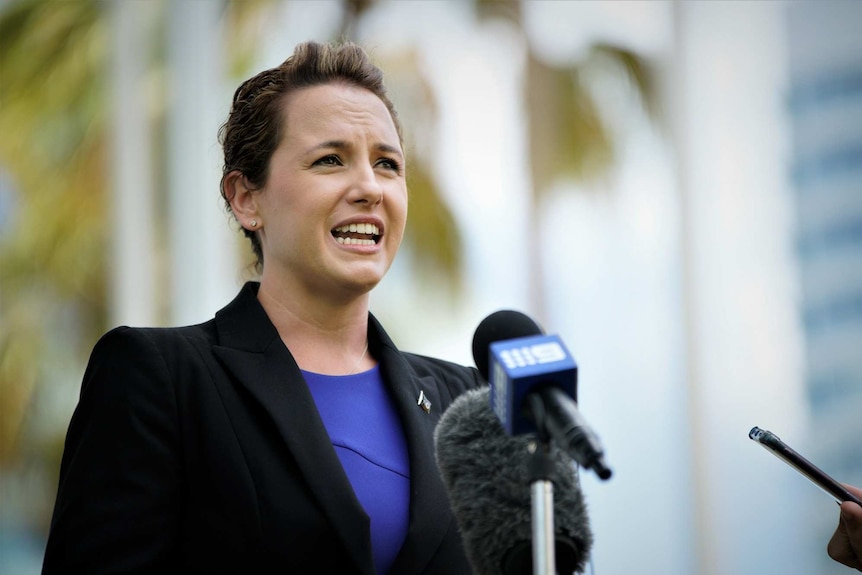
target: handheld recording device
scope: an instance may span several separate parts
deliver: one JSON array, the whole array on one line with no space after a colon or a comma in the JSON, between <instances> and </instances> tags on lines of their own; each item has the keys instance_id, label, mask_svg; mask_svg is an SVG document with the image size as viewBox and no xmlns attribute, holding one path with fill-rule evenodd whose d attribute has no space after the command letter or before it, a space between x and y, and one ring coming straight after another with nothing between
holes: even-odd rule
<instances>
[{"instance_id":1,"label":"handheld recording device","mask_svg":"<svg viewBox=\"0 0 862 575\"><path fill-rule=\"evenodd\" d=\"M832 497L839 503L846 501L852 501L862 506L862 501L851 493L839 483L787 445L777 436L771 432L754 426L749 433L750 438L758 443L791 466Z\"/></svg>"}]
</instances>

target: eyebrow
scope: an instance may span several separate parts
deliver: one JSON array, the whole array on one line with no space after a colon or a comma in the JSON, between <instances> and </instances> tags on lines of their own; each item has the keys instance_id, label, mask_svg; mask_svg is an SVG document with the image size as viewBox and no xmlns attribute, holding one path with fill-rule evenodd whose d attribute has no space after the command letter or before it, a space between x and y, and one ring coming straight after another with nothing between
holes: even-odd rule
<instances>
[{"instance_id":1,"label":"eyebrow","mask_svg":"<svg viewBox=\"0 0 862 575\"><path fill-rule=\"evenodd\" d=\"M307 153L310 153L322 149L332 149L345 150L350 148L350 146L346 141L340 140L331 140L322 142L310 148ZM400 156L403 154L400 149L385 143L379 143L374 146L375 150L382 152L396 154Z\"/></svg>"}]
</instances>

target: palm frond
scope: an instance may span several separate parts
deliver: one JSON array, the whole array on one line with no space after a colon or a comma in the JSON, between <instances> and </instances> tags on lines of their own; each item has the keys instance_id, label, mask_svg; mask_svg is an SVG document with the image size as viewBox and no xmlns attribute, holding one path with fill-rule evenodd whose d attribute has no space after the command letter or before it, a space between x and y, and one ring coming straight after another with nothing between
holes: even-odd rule
<instances>
[{"instance_id":1,"label":"palm frond","mask_svg":"<svg viewBox=\"0 0 862 575\"><path fill-rule=\"evenodd\" d=\"M618 66L633 84L635 91L640 98L644 109L654 121L661 118L660 102L657 84L657 72L647 59L632 51L621 47L605 43L596 43L591 48L591 59L606 58L614 65Z\"/></svg>"},{"instance_id":2,"label":"palm frond","mask_svg":"<svg viewBox=\"0 0 862 575\"><path fill-rule=\"evenodd\" d=\"M409 222L406 233L406 241L410 242L416 259L414 268L421 277L436 278L448 278L449 284L457 290L461 286L462 242L459 229L449 208L442 200L439 190L430 174L421 163L416 163L408 169L409 209Z\"/></svg>"},{"instance_id":3,"label":"palm frond","mask_svg":"<svg viewBox=\"0 0 862 575\"><path fill-rule=\"evenodd\" d=\"M574 66L564 67L548 65L531 54L528 54L526 95L530 142L530 165L535 193L541 195L558 179L568 177L587 181L601 174L612 164L614 156L613 144L608 131L587 87L581 82L578 68Z\"/></svg>"}]
</instances>

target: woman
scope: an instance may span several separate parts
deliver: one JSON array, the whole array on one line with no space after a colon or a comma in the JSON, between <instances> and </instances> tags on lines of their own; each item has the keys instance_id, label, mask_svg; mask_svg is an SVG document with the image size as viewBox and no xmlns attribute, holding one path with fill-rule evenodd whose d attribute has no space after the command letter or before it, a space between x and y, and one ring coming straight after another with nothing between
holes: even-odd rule
<instances>
[{"instance_id":1,"label":"woman","mask_svg":"<svg viewBox=\"0 0 862 575\"><path fill-rule=\"evenodd\" d=\"M165 329L118 328L105 335L94 348L67 436L56 502L43 573L171 572L244 573L470 573L469 568L435 463L432 433L441 413L458 394L480 384L476 370L399 351L369 311L369 292L385 275L401 243L408 209L404 157L398 118L382 84L382 75L358 46L305 43L280 67L263 72L240 85L221 135L225 157L222 194L257 254L261 281L246 284L235 300L202 325Z\"/></svg>"}]
</instances>

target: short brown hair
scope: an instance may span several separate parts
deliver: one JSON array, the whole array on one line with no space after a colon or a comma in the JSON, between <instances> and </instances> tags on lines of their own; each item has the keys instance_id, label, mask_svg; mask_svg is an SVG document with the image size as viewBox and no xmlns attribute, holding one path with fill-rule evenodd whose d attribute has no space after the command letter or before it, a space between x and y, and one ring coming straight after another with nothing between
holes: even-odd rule
<instances>
[{"instance_id":1,"label":"short brown hair","mask_svg":"<svg viewBox=\"0 0 862 575\"><path fill-rule=\"evenodd\" d=\"M219 140L223 147L224 157L223 174L221 180L221 193L231 214L230 200L224 186L226 176L233 171L239 171L250 185L259 188L266 184L270 159L284 135L283 104L287 95L301 88L340 82L369 90L383 101L389 111L400 140L402 133L396 110L387 95L383 80L383 73L371 60L363 48L353 43L329 44L314 42L306 42L296 46L293 54L279 66L259 73L241 84L235 92L229 116L219 131ZM243 229L245 235L250 239L259 270L263 264L263 254L258 236L254 231Z\"/></svg>"}]
</instances>

